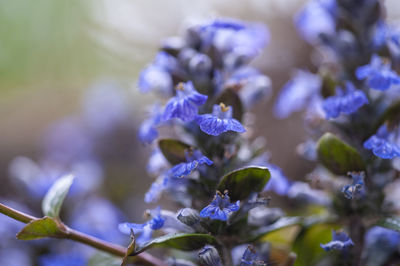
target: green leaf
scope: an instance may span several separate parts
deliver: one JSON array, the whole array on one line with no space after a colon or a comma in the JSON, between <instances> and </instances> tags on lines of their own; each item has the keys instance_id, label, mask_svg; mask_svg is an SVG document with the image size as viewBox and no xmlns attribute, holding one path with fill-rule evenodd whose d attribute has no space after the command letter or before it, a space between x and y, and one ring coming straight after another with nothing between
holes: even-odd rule
<instances>
[{"instance_id":1,"label":"green leaf","mask_svg":"<svg viewBox=\"0 0 400 266\"><path fill-rule=\"evenodd\" d=\"M376 225L389 229L393 230L400 231L400 217L387 217L389 218L384 218L378 221Z\"/></svg>"},{"instance_id":2,"label":"green leaf","mask_svg":"<svg viewBox=\"0 0 400 266\"><path fill-rule=\"evenodd\" d=\"M281 229L289 227L295 225L301 225L302 221L303 220L299 217L283 217L279 219L279 220L272 224L267 226L262 227L251 233L250 232L251 237L245 242L252 242L264 237L271 233Z\"/></svg>"},{"instance_id":3,"label":"green leaf","mask_svg":"<svg viewBox=\"0 0 400 266\"><path fill-rule=\"evenodd\" d=\"M351 171L360 171L365 170L365 164L357 150L344 142L337 137L331 133L325 133L318 142L317 147L318 157L321 163L328 169L333 173L339 175L344 175Z\"/></svg>"},{"instance_id":4,"label":"green leaf","mask_svg":"<svg viewBox=\"0 0 400 266\"><path fill-rule=\"evenodd\" d=\"M107 253L101 252L97 252L89 259L88 266L121 266L121 262L122 262L121 258L111 255Z\"/></svg>"},{"instance_id":5,"label":"green leaf","mask_svg":"<svg viewBox=\"0 0 400 266\"><path fill-rule=\"evenodd\" d=\"M293 251L297 254L297 258L294 265L297 266L301 266L305 265L312 266L317 264L320 259L326 256L326 252L320 247L321 242L323 244L327 243L332 240L332 229L337 229L339 226L332 224L317 224L308 228L304 228L299 234L296 239L293 245Z\"/></svg>"},{"instance_id":6,"label":"green leaf","mask_svg":"<svg viewBox=\"0 0 400 266\"><path fill-rule=\"evenodd\" d=\"M191 146L178 140L170 139L163 139L158 142L158 144L160 149L166 159L173 165L180 164L178 163L186 162L186 158L185 153L186 152L192 148Z\"/></svg>"},{"instance_id":7,"label":"green leaf","mask_svg":"<svg viewBox=\"0 0 400 266\"><path fill-rule=\"evenodd\" d=\"M136 247L136 243L135 239L132 228L131 230L131 241L128 247L125 255L122 262L121 266L125 266L128 265L130 257L129 259L129 256L133 253L134 253Z\"/></svg>"},{"instance_id":8,"label":"green leaf","mask_svg":"<svg viewBox=\"0 0 400 266\"><path fill-rule=\"evenodd\" d=\"M233 112L232 117L240 121L242 119L243 113L243 105L240 98L236 92L234 90L230 89L225 89L221 94L216 101L216 104L223 103L227 106L231 106L233 108Z\"/></svg>"},{"instance_id":9,"label":"green leaf","mask_svg":"<svg viewBox=\"0 0 400 266\"><path fill-rule=\"evenodd\" d=\"M63 176L56 181L48 191L44 198L42 202L42 210L45 215L51 217L58 218L64 200L74 180L75 176L71 174Z\"/></svg>"},{"instance_id":10,"label":"green leaf","mask_svg":"<svg viewBox=\"0 0 400 266\"><path fill-rule=\"evenodd\" d=\"M172 248L185 251L191 251L196 250L202 248L205 244L217 245L216 239L212 236L208 234L196 234L178 233L176 234L170 234L159 237L145 244L137 251L132 255L136 255L150 248L155 247L161 247Z\"/></svg>"},{"instance_id":11,"label":"green leaf","mask_svg":"<svg viewBox=\"0 0 400 266\"><path fill-rule=\"evenodd\" d=\"M62 237L65 233L54 219L49 217L45 217L40 219L34 220L29 223L17 234L17 238L21 240L31 240L48 237Z\"/></svg>"},{"instance_id":12,"label":"green leaf","mask_svg":"<svg viewBox=\"0 0 400 266\"><path fill-rule=\"evenodd\" d=\"M270 178L270 173L268 169L264 167L248 167L233 171L225 175L221 180L217 188L220 192L227 190L230 197L233 201L246 199L252 192L258 192L262 191L265 186Z\"/></svg>"}]
</instances>

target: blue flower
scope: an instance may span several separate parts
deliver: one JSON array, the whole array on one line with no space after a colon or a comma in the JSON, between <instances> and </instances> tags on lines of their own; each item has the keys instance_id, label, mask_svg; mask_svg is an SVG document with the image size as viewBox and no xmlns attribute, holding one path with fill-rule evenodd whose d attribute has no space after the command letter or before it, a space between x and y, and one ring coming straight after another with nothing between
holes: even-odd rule
<instances>
[{"instance_id":1,"label":"blue flower","mask_svg":"<svg viewBox=\"0 0 400 266\"><path fill-rule=\"evenodd\" d=\"M345 185L341 190L345 197L349 199L358 198L362 197L365 193L365 187L364 189L365 183L364 184L365 173L363 172L352 172L350 174L353 180L352 184L350 185Z\"/></svg>"},{"instance_id":2,"label":"blue flower","mask_svg":"<svg viewBox=\"0 0 400 266\"><path fill-rule=\"evenodd\" d=\"M265 45L269 37L269 34L267 30L264 26L257 24L245 24L239 21L224 19L219 19L207 24L205 24L192 28L191 31L196 33L200 43L201 50L205 52L212 47L217 49L218 52L224 55L223 57L225 66L235 66L240 61L246 62L256 56Z\"/></svg>"},{"instance_id":3,"label":"blue flower","mask_svg":"<svg viewBox=\"0 0 400 266\"><path fill-rule=\"evenodd\" d=\"M178 164L174 166L168 171L168 175L175 178L183 177L188 175L193 171L199 167L201 165L205 164L209 165L209 166L213 164L213 163L210 159L205 156L198 150L193 150L195 151L188 151L186 155L186 158L187 162L183 162Z\"/></svg>"},{"instance_id":4,"label":"blue flower","mask_svg":"<svg viewBox=\"0 0 400 266\"><path fill-rule=\"evenodd\" d=\"M258 255L252 246L249 245L246 249L240 261L240 266L253 265L266 265L263 261L259 260L259 256Z\"/></svg>"},{"instance_id":5,"label":"blue flower","mask_svg":"<svg viewBox=\"0 0 400 266\"><path fill-rule=\"evenodd\" d=\"M400 82L400 77L391 69L391 65L387 63L383 63L382 59L378 55L373 55L369 64L361 66L356 69L356 77L360 80L366 79L368 86L373 89L384 91L388 89L394 85L398 85Z\"/></svg>"},{"instance_id":6,"label":"blue flower","mask_svg":"<svg viewBox=\"0 0 400 266\"><path fill-rule=\"evenodd\" d=\"M229 214L238 210L239 210L239 208L240 200L235 203L231 203L227 192L226 191L224 195L217 191L217 192L212 202L207 206L200 212L200 216L204 218L207 217L217 220L226 221L228 218Z\"/></svg>"},{"instance_id":7,"label":"blue flower","mask_svg":"<svg viewBox=\"0 0 400 266\"><path fill-rule=\"evenodd\" d=\"M283 172L282 169L275 165L270 163L266 165L271 174L271 177L264 189L264 191L268 191L272 190L273 191L279 195L286 195L291 185L289 181Z\"/></svg>"},{"instance_id":8,"label":"blue flower","mask_svg":"<svg viewBox=\"0 0 400 266\"><path fill-rule=\"evenodd\" d=\"M170 95L173 91L173 82L171 74L172 73L177 71L178 67L177 61L174 57L163 51L160 51L157 55L153 63L151 64L140 73L138 83L138 87L141 92L146 93L153 90L160 92L165 95Z\"/></svg>"},{"instance_id":9,"label":"blue flower","mask_svg":"<svg viewBox=\"0 0 400 266\"><path fill-rule=\"evenodd\" d=\"M349 115L355 112L364 105L368 104L368 100L364 92L356 89L352 83L348 82L346 84L346 92L343 92L341 88L339 87L336 88L336 95L328 97L323 103L323 108L326 114L326 118L330 119L339 117L342 113Z\"/></svg>"},{"instance_id":10,"label":"blue flower","mask_svg":"<svg viewBox=\"0 0 400 266\"><path fill-rule=\"evenodd\" d=\"M149 190L146 192L145 197L144 199L146 203L156 202L161 196L163 191L168 187L168 183L170 182L170 178L169 178L165 175L161 175L153 182Z\"/></svg>"},{"instance_id":11,"label":"blue flower","mask_svg":"<svg viewBox=\"0 0 400 266\"><path fill-rule=\"evenodd\" d=\"M274 113L276 117L281 119L289 117L292 113L300 111L306 107L314 96L319 92L322 82L320 77L307 71L298 70L289 82L285 84L281 90L274 107Z\"/></svg>"},{"instance_id":12,"label":"blue flower","mask_svg":"<svg viewBox=\"0 0 400 266\"><path fill-rule=\"evenodd\" d=\"M337 232L334 230L332 230L332 241L326 244L320 244L321 248L322 248L326 251L337 250L344 251L348 249L349 247L354 245L353 241L350 238L345 232Z\"/></svg>"},{"instance_id":13,"label":"blue flower","mask_svg":"<svg viewBox=\"0 0 400 266\"><path fill-rule=\"evenodd\" d=\"M182 83L178 84L176 91L176 95L168 101L163 114L163 120L167 121L173 118L178 118L185 122L189 122L193 120L196 116L198 112L198 107L204 104L207 100L208 96L198 93L195 89L191 81L186 82L188 83Z\"/></svg>"},{"instance_id":14,"label":"blue flower","mask_svg":"<svg viewBox=\"0 0 400 266\"><path fill-rule=\"evenodd\" d=\"M118 223L123 217L121 211L109 201L103 198L91 197L79 202L73 211L69 221L72 227L84 233L112 242L118 242L122 240L117 228Z\"/></svg>"},{"instance_id":15,"label":"blue flower","mask_svg":"<svg viewBox=\"0 0 400 266\"><path fill-rule=\"evenodd\" d=\"M142 122L139 128L138 133L138 137L141 142L146 143L150 143L155 140L158 136L157 126L161 125L162 119L162 115L160 106L158 104L154 104L150 112L150 114L148 118Z\"/></svg>"},{"instance_id":16,"label":"blue flower","mask_svg":"<svg viewBox=\"0 0 400 266\"><path fill-rule=\"evenodd\" d=\"M39 257L39 264L42 266L83 266L87 265L88 261L87 260L82 254L72 253L70 254L51 254L43 255Z\"/></svg>"},{"instance_id":17,"label":"blue flower","mask_svg":"<svg viewBox=\"0 0 400 266\"><path fill-rule=\"evenodd\" d=\"M386 123L379 128L377 133L364 142L363 147L373 151L374 155L384 159L391 159L395 157L400 157L400 148L397 143L397 139L394 132L389 132Z\"/></svg>"},{"instance_id":18,"label":"blue flower","mask_svg":"<svg viewBox=\"0 0 400 266\"><path fill-rule=\"evenodd\" d=\"M245 129L240 122L232 117L232 109L229 105L228 107L222 103L219 105L214 105L212 114L197 115L196 121L199 125L201 130L206 133L210 135L217 136L225 132L230 131L241 133L245 132Z\"/></svg>"},{"instance_id":19,"label":"blue flower","mask_svg":"<svg viewBox=\"0 0 400 266\"><path fill-rule=\"evenodd\" d=\"M128 223L121 223L118 227L121 232L130 235L131 231L132 229L134 233L138 244L142 244L150 240L152 236L152 232L155 230L161 229L164 225L165 220L166 219L161 216L161 211L160 207L157 207L157 208L147 212L147 213L151 218L150 220L142 224Z\"/></svg>"},{"instance_id":20,"label":"blue flower","mask_svg":"<svg viewBox=\"0 0 400 266\"><path fill-rule=\"evenodd\" d=\"M303 38L308 42L313 44L319 42L321 34L327 35L331 35L335 34L336 30L336 20L335 15L337 7L335 0L313 0L308 3L295 17L295 22L297 29Z\"/></svg>"},{"instance_id":21,"label":"blue flower","mask_svg":"<svg viewBox=\"0 0 400 266\"><path fill-rule=\"evenodd\" d=\"M371 247L372 248L377 248L388 251L393 251L397 249L400 243L400 233L396 231L381 227L377 226L374 226L367 231L365 235L365 241L366 245Z\"/></svg>"},{"instance_id":22,"label":"blue flower","mask_svg":"<svg viewBox=\"0 0 400 266\"><path fill-rule=\"evenodd\" d=\"M243 103L246 107L250 107L256 102L261 100L265 96L267 97L271 95L271 80L266 76L262 74L256 69L252 67L247 66L241 67L235 70L226 82L225 87L238 88L238 93Z\"/></svg>"},{"instance_id":23,"label":"blue flower","mask_svg":"<svg viewBox=\"0 0 400 266\"><path fill-rule=\"evenodd\" d=\"M146 169L148 173L155 176L159 175L163 171L168 169L168 162L164 156L159 148L155 148L152 152L149 159L147 164Z\"/></svg>"}]
</instances>

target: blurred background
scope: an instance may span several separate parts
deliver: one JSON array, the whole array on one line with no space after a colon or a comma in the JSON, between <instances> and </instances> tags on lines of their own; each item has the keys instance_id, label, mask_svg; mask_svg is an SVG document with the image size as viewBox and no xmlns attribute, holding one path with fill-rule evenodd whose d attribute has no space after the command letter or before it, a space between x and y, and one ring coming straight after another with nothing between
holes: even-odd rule
<instances>
[{"instance_id":1,"label":"blurred background","mask_svg":"<svg viewBox=\"0 0 400 266\"><path fill-rule=\"evenodd\" d=\"M110 199L129 220L140 219L144 211L143 196L151 183L145 172L145 166L150 150L136 140L136 129L146 113L144 106L154 100L151 95L140 94L134 87L140 70L153 59L162 40L168 36L179 35L191 21L205 18L228 17L264 23L269 29L271 37L268 45L262 55L253 63L273 81L273 93L271 98L254 107L257 121L256 134L266 136L268 148L272 155L272 162L280 166L290 179L299 179L313 167L295 154L296 146L305 140L301 116L297 114L286 120L276 120L272 114L273 100L282 86L289 78L295 68L313 68L310 59L311 49L298 35L292 22L294 15L306 1L302 0L197 0L193 1L177 0L164 1L148 0L57 0L16 1L0 1L0 198L13 200L27 205L30 213L40 216L40 207L37 202L31 201L26 189L21 189L21 184L12 179L16 173L9 169L17 156L26 156L33 160L28 168L35 162L39 163L50 146L63 140L63 135L68 135L71 145L82 145L82 133L73 135L76 124L85 129L85 134L96 136L96 145L91 143L97 161L105 162L98 196ZM387 0L388 18L395 21L400 15L400 6L397 0ZM113 132L102 132L102 125L94 122L99 117L115 121ZM116 88L117 94L110 93ZM15 245L9 241L7 245ZM67 153L69 147L64 147Z\"/></svg>"}]
</instances>

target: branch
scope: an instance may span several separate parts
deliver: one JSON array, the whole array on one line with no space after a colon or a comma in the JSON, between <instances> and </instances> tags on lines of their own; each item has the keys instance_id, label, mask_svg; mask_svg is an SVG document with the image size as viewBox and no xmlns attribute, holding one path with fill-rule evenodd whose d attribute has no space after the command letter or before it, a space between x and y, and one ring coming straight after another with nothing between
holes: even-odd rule
<instances>
[{"instance_id":1,"label":"branch","mask_svg":"<svg viewBox=\"0 0 400 266\"><path fill-rule=\"evenodd\" d=\"M127 252L127 248L122 246L111 243L105 241L89 235L83 233L70 228L64 225L65 234L60 238L69 239L78 242L82 243L95 248L120 257L124 257ZM0 213L1 213L26 224L39 219L40 218L35 217L19 211L0 203ZM162 261L148 253L144 252L133 257L134 262L137 263L147 265L152 265L156 266L161 265L165 265Z\"/></svg>"}]
</instances>

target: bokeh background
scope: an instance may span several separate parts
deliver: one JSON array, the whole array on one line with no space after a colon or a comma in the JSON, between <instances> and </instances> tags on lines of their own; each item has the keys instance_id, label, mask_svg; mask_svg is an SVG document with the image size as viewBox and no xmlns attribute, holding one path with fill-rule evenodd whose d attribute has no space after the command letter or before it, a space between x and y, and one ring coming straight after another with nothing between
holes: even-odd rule
<instances>
[{"instance_id":1,"label":"bokeh background","mask_svg":"<svg viewBox=\"0 0 400 266\"><path fill-rule=\"evenodd\" d=\"M253 108L256 114L256 134L266 137L268 148L272 155L272 162L280 166L290 179L301 179L313 166L296 155L296 145L306 140L299 113L288 120L276 120L272 113L273 102L279 90L288 79L295 68L312 68L312 50L298 35L293 24L293 17L306 0L191 0L100 0L95 1L69 0L0 1L0 199L10 198L28 205L31 213L40 217L40 206L29 206L29 196L13 182L9 169L10 162L17 156L25 156L38 161L45 149L46 135L51 125L70 116L79 117L85 114L85 107L92 88L99 86L117 87L124 104L124 118L112 134L102 138L99 142L101 147L97 150L105 164L103 181L98 194L111 200L131 220L140 219L147 206L143 204L143 195L152 182L145 174L145 166L150 150L136 140L136 129L146 113L145 105L153 100L152 96L140 94L135 86L139 72L155 55L160 44L165 37L182 34L186 25L198 19L221 17L230 17L264 23L269 29L271 37L269 44L254 64L272 79L273 87L272 96ZM395 20L400 17L400 5L397 0L386 0L389 20ZM109 111L106 100L101 110L97 110L99 116L106 116Z\"/></svg>"}]
</instances>

